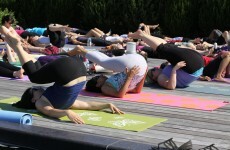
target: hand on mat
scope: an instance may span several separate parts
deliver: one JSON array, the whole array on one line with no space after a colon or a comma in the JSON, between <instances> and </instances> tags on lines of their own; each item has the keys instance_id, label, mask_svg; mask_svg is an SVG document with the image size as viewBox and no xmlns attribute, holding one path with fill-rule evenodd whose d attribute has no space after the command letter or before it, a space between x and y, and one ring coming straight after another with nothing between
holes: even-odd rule
<instances>
[{"instance_id":1,"label":"hand on mat","mask_svg":"<svg viewBox=\"0 0 230 150\"><path fill-rule=\"evenodd\" d=\"M137 74L139 73L140 69L140 67L136 66L134 66L134 67L130 69L126 68L126 73L128 78L132 78Z\"/></svg>"},{"instance_id":2,"label":"hand on mat","mask_svg":"<svg viewBox=\"0 0 230 150\"><path fill-rule=\"evenodd\" d=\"M109 107L114 115L114 113L120 114L124 114L124 112L120 110L114 105L110 103L109 106Z\"/></svg>"},{"instance_id":3,"label":"hand on mat","mask_svg":"<svg viewBox=\"0 0 230 150\"><path fill-rule=\"evenodd\" d=\"M78 124L84 124L85 123L83 119L77 114L74 112L70 110L68 110L67 109L66 114L71 121Z\"/></svg>"},{"instance_id":4,"label":"hand on mat","mask_svg":"<svg viewBox=\"0 0 230 150\"><path fill-rule=\"evenodd\" d=\"M185 66L186 66L186 65L185 61L181 61L179 62L175 65L173 69L177 70Z\"/></svg>"}]
</instances>

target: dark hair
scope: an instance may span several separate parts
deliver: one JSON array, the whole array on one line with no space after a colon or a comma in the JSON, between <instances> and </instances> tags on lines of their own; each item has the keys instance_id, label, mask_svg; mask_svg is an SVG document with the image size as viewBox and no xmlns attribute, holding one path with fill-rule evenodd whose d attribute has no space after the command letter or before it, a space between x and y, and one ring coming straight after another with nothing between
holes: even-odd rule
<instances>
[{"instance_id":1,"label":"dark hair","mask_svg":"<svg viewBox=\"0 0 230 150\"><path fill-rule=\"evenodd\" d=\"M125 49L113 49L112 52L113 55L116 56L121 56L125 53Z\"/></svg>"},{"instance_id":2,"label":"dark hair","mask_svg":"<svg viewBox=\"0 0 230 150\"><path fill-rule=\"evenodd\" d=\"M169 63L170 62L165 62L160 65L160 69L164 69Z\"/></svg>"},{"instance_id":3,"label":"dark hair","mask_svg":"<svg viewBox=\"0 0 230 150\"><path fill-rule=\"evenodd\" d=\"M98 80L100 76L96 76L94 77L89 80L88 81L86 84L86 91L94 92L99 93L101 93L101 87L96 87L97 81Z\"/></svg>"},{"instance_id":4,"label":"dark hair","mask_svg":"<svg viewBox=\"0 0 230 150\"><path fill-rule=\"evenodd\" d=\"M8 57L7 53L4 53L3 57L2 55L3 62L8 63L9 63L8 58Z\"/></svg>"},{"instance_id":5,"label":"dark hair","mask_svg":"<svg viewBox=\"0 0 230 150\"><path fill-rule=\"evenodd\" d=\"M29 88L25 91L21 97L21 100L11 105L18 108L32 109L36 109L35 104L36 103L32 102L33 94L33 90L35 90L31 87L32 88Z\"/></svg>"},{"instance_id":6,"label":"dark hair","mask_svg":"<svg viewBox=\"0 0 230 150\"><path fill-rule=\"evenodd\" d=\"M2 26L5 22L9 22L9 20L12 25L14 23L14 19L11 15L7 15L2 17L2 22L1 20Z\"/></svg>"},{"instance_id":7,"label":"dark hair","mask_svg":"<svg viewBox=\"0 0 230 150\"><path fill-rule=\"evenodd\" d=\"M33 46L35 46L34 43L33 43L31 38L36 37L33 35L30 36L29 34L27 42ZM27 37L26 36L26 38L27 38Z\"/></svg>"}]
</instances>

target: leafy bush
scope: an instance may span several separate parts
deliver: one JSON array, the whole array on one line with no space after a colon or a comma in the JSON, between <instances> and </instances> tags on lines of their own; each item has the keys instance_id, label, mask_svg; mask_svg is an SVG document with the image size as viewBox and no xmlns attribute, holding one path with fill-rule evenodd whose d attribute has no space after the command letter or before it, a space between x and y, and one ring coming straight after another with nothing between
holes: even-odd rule
<instances>
[{"instance_id":1,"label":"leafy bush","mask_svg":"<svg viewBox=\"0 0 230 150\"><path fill-rule=\"evenodd\" d=\"M69 24L70 26L87 30L96 27L101 29L106 32L112 29L112 33L119 33L117 34L125 33L136 30L139 23L143 22L147 24L158 24L159 22L162 31L169 36L181 36L192 37L193 35L198 36L207 36L211 31L213 29L217 28L221 30L229 30L230 19L228 19L230 16L230 0L155 0L80 0L24 0L0 0L0 9L5 10L5 8L15 12L15 16L19 22L20 25L25 28L38 26L43 27L51 23Z\"/></svg>"},{"instance_id":2,"label":"leafy bush","mask_svg":"<svg viewBox=\"0 0 230 150\"><path fill-rule=\"evenodd\" d=\"M6 8L3 10L0 9L0 18L2 18L2 17L7 15L11 15L15 20L14 24L11 25L14 26L18 23L18 22L15 17L14 14L14 12L10 11ZM0 23L1 25L1 21Z\"/></svg>"}]
</instances>

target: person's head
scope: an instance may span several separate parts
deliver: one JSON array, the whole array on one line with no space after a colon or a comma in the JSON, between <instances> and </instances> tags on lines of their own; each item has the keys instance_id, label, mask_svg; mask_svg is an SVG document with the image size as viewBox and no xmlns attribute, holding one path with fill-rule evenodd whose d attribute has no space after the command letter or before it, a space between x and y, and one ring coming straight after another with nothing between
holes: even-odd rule
<instances>
[{"instance_id":1,"label":"person's head","mask_svg":"<svg viewBox=\"0 0 230 150\"><path fill-rule=\"evenodd\" d=\"M123 44L118 43L116 44L112 44L111 47L112 50L120 49L124 49Z\"/></svg>"},{"instance_id":2,"label":"person's head","mask_svg":"<svg viewBox=\"0 0 230 150\"><path fill-rule=\"evenodd\" d=\"M98 75L100 76L96 76L90 79L86 84L86 90L89 91L94 92L101 93L101 88L105 82L108 78L107 77L103 75Z\"/></svg>"},{"instance_id":3,"label":"person's head","mask_svg":"<svg viewBox=\"0 0 230 150\"><path fill-rule=\"evenodd\" d=\"M11 25L12 24L13 24L15 20L14 19L11 15L5 15L7 16L3 16L2 19L1 24L7 27L8 29Z\"/></svg>"},{"instance_id":4,"label":"person's head","mask_svg":"<svg viewBox=\"0 0 230 150\"><path fill-rule=\"evenodd\" d=\"M38 36L31 35L27 37L27 42L32 45L34 46L34 42L38 39Z\"/></svg>"},{"instance_id":5,"label":"person's head","mask_svg":"<svg viewBox=\"0 0 230 150\"><path fill-rule=\"evenodd\" d=\"M25 91L21 97L21 100L11 105L18 108L32 109L35 109L36 107L35 108L35 103L42 95L44 91L45 90L41 87L33 87L29 88Z\"/></svg>"},{"instance_id":6,"label":"person's head","mask_svg":"<svg viewBox=\"0 0 230 150\"><path fill-rule=\"evenodd\" d=\"M115 49L111 51L114 56L123 56L121 55L125 54L125 49Z\"/></svg>"},{"instance_id":7,"label":"person's head","mask_svg":"<svg viewBox=\"0 0 230 150\"><path fill-rule=\"evenodd\" d=\"M148 70L147 75L147 77L149 81L147 82L157 82L157 79L160 74L162 70L162 69L158 67L154 67L154 68Z\"/></svg>"}]
</instances>

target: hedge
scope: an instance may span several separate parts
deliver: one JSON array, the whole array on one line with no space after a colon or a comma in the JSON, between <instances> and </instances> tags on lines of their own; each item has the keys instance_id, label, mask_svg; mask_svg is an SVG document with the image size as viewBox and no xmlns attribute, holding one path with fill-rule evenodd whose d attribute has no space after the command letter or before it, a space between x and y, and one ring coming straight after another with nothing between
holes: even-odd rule
<instances>
[{"instance_id":1,"label":"hedge","mask_svg":"<svg viewBox=\"0 0 230 150\"><path fill-rule=\"evenodd\" d=\"M0 11L7 9L13 12L20 25L26 28L31 27L39 26L43 27L50 23L68 24L73 27L81 28L86 30L92 28L97 27L107 32L111 28L113 33L125 33L136 30L140 22L143 22L147 24L155 24L159 23L164 34L171 36L184 36L188 37L195 36L206 36L210 33L212 29L217 28L221 30L228 30L230 23L229 17L230 7L230 0L0 0Z\"/></svg>"}]
</instances>

